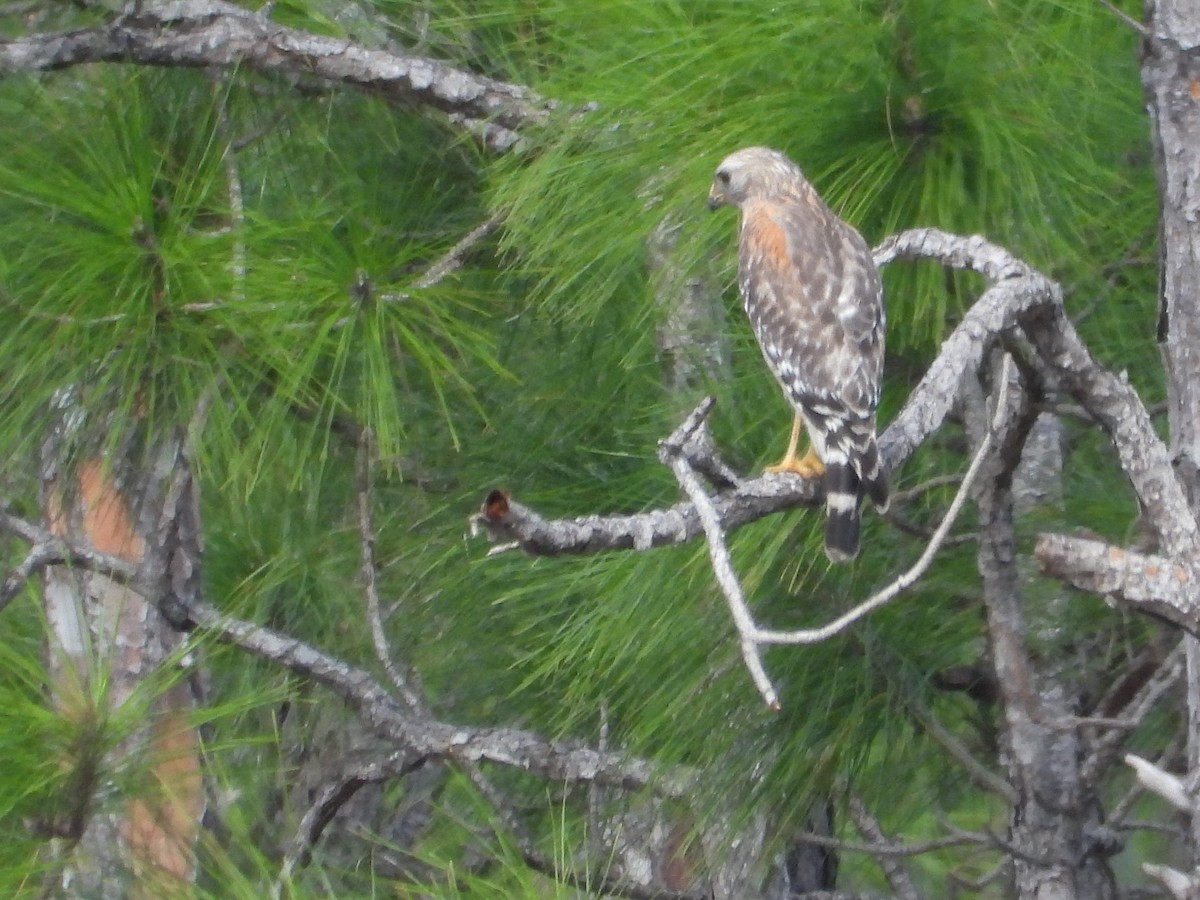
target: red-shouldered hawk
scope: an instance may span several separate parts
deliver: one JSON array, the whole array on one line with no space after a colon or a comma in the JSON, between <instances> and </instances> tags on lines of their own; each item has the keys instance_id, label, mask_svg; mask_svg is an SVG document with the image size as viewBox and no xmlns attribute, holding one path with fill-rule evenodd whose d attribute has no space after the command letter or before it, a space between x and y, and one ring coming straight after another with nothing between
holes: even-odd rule
<instances>
[{"instance_id":1,"label":"red-shouldered hawk","mask_svg":"<svg viewBox=\"0 0 1200 900\"><path fill-rule=\"evenodd\" d=\"M718 166L709 195L709 207L736 205L741 211L739 234L739 289L763 355L797 413L785 459L766 471L793 471L810 478L822 475L826 498L825 553L835 563L853 558L859 547L861 497L868 495L880 511L886 510L889 491L877 448L875 414L881 387L885 323L881 282L870 251L860 234L829 209L793 162L779 151L753 146L731 154ZM796 448L802 424L806 425L812 446L804 458L796 458Z\"/></svg>"}]
</instances>

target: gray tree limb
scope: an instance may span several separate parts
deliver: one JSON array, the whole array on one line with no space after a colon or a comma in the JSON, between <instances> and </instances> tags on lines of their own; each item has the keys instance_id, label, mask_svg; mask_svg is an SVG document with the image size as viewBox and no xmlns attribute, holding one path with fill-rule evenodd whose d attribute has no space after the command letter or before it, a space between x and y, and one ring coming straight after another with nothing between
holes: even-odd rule
<instances>
[{"instance_id":1,"label":"gray tree limb","mask_svg":"<svg viewBox=\"0 0 1200 900\"><path fill-rule=\"evenodd\" d=\"M685 797L695 784L696 774L685 769L665 771L649 762L614 751L598 751L572 741L554 741L521 729L460 726L413 714L368 672L344 662L298 639L224 614L205 601L193 600L185 611L191 625L206 630L211 637L281 665L328 688L361 714L364 722L379 736L395 741L421 757L487 762L518 768L558 782L591 783L632 790L650 787L665 796ZM128 561L92 550L87 552L68 546L62 556L85 568L124 575L135 588L140 583ZM56 540L47 530L7 513L0 520L0 529L41 545Z\"/></svg>"},{"instance_id":2,"label":"gray tree limb","mask_svg":"<svg viewBox=\"0 0 1200 900\"><path fill-rule=\"evenodd\" d=\"M1018 323L1020 317L1042 308L1062 308L1059 287L1002 248L977 236L961 237L935 229L913 229L887 239L875 252L876 263L883 265L898 259L929 259L981 272L994 281L955 329L895 420L881 434L879 444L885 464L894 471L942 424L953 409L963 374L977 370L986 351ZM691 501L632 515L593 515L549 521L500 490L489 493L473 525L533 555L597 552L614 549L645 549L690 541L703 535L702 521ZM710 498L721 526L726 531L784 509L816 505L824 500L820 485L792 475L768 474L744 480ZM712 463L693 459L694 469L712 471Z\"/></svg>"},{"instance_id":3,"label":"gray tree limb","mask_svg":"<svg viewBox=\"0 0 1200 900\"><path fill-rule=\"evenodd\" d=\"M197 603L189 611L194 622L223 643L228 643L309 677L328 688L361 714L364 722L378 735L395 740L420 756L494 763L528 771L557 782L598 784L632 790L651 787L669 796L684 796L694 784L694 774L663 772L648 762L615 752L604 753L571 741L553 741L521 729L459 726L415 715L401 706L381 684L369 674L295 638L223 614L207 603Z\"/></svg>"},{"instance_id":4,"label":"gray tree limb","mask_svg":"<svg viewBox=\"0 0 1200 900\"><path fill-rule=\"evenodd\" d=\"M374 91L394 101L413 103L445 112L454 122L475 132L489 149L500 152L515 148L520 130L546 122L553 104L524 86L481 76L433 58L394 50L372 48L352 39L321 35L285 26L223 0L172 0L167 3L139 5L139 11L121 15L95 27L0 40L0 77L22 72L47 71L100 62L179 67L223 68L244 67L264 74L303 78Z\"/></svg>"},{"instance_id":5,"label":"gray tree limb","mask_svg":"<svg viewBox=\"0 0 1200 900\"><path fill-rule=\"evenodd\" d=\"M1103 541L1056 534L1044 534L1039 537L1034 553L1044 573L1079 589L1119 600L1150 614L1164 619L1195 635L1200 628L1196 615L1196 589L1190 569L1161 556L1125 550Z\"/></svg>"}]
</instances>

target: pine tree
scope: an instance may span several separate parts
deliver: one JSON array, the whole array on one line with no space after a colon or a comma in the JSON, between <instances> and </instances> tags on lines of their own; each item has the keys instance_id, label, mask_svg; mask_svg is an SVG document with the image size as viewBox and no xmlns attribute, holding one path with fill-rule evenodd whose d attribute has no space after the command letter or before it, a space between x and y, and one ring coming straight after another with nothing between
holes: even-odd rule
<instances>
[{"instance_id":1,"label":"pine tree","mask_svg":"<svg viewBox=\"0 0 1200 900\"><path fill-rule=\"evenodd\" d=\"M71 893L105 852L95 889L156 894L167 877L217 896L395 891L415 896L799 896L820 889L935 896L998 871L1016 896L1111 896L1164 846L1126 827L1119 747L1161 752L1185 713L1163 697L1178 664L1178 629L1072 595L1027 564L1036 536L1087 524L1097 541L1179 559L1125 454L1122 433L1090 388L1120 370L1148 406L1165 397L1182 448L1181 385L1146 363L1155 335L1155 171L1138 79L1137 30L1104 3L879 2L530 4L523 0L273 4L254 13L214 0L130 9L30 4L3 10L0 98L10 140L0 164L0 357L7 571L1 688L13 722L4 737L2 884L13 892ZM732 225L701 206L714 165L749 142L785 148L834 207L876 242L916 225L984 236L1013 255L924 232L884 246L890 344L882 422L947 405L913 448L896 434L898 512L867 521L862 559L846 569L825 566L811 489L782 486L726 537L733 569L757 619L785 630L823 623L889 581L922 553L974 451L988 443L964 522L911 592L824 643L769 649L762 658L782 708L769 712L750 678L702 537L645 550L635 530L619 551L559 553L520 530L535 514L551 524L661 510L679 502L680 487L657 447L706 393L716 398L704 447L748 479L781 450L790 414L754 349L732 285ZM69 677L54 587L100 581L158 642L131 663L84 595L65 594L94 629ZM1043 292L975 348L982 356L938 397L925 373L1015 283ZM1039 414L1066 436L1061 463L1045 441L1052 495L1026 505L1009 490ZM124 544L75 527L100 507L133 523ZM491 553L465 520L487 498L475 521L530 551ZM1075 326L1101 367L1063 371ZM1044 538L1037 555L1058 578L1087 587L1070 567L1053 568ZM717 498L741 495L718 475L706 487Z\"/></svg>"}]
</instances>

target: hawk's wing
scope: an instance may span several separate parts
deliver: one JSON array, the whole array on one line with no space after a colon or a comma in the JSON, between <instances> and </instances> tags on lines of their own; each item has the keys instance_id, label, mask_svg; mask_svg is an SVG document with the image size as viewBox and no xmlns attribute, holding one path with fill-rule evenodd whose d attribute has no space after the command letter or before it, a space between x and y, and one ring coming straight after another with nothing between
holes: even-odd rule
<instances>
[{"instance_id":1,"label":"hawk's wing","mask_svg":"<svg viewBox=\"0 0 1200 900\"><path fill-rule=\"evenodd\" d=\"M869 249L859 234L815 198L784 202L751 201L744 206L739 248L739 289L767 361L795 404L821 415L861 421L871 419L879 397L882 367L884 323L881 283Z\"/></svg>"}]
</instances>

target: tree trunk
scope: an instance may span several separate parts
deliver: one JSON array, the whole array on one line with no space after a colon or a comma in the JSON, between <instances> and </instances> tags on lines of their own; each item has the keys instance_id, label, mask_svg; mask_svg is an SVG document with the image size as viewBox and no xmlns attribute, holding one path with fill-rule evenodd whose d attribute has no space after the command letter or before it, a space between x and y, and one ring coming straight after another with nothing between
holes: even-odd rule
<instances>
[{"instance_id":1,"label":"tree trunk","mask_svg":"<svg viewBox=\"0 0 1200 900\"><path fill-rule=\"evenodd\" d=\"M1171 455L1174 467L1194 512L1200 500L1200 263L1200 11L1193 0L1147 0L1147 35L1143 43L1142 79L1151 122L1160 197L1160 301L1157 334L1166 372ZM1192 774L1200 772L1200 641L1187 637L1188 767ZM1200 809L1195 810L1191 822L1193 863L1200 866Z\"/></svg>"},{"instance_id":2,"label":"tree trunk","mask_svg":"<svg viewBox=\"0 0 1200 900\"><path fill-rule=\"evenodd\" d=\"M1045 614L1030 608L1030 574L1022 572L1015 539L1015 511L1027 505L1031 497L1047 488L1048 466L1055 457L1052 426L1039 439L1034 401L1014 380L1010 386L1007 420L998 439L999 448L981 473L978 492L980 538L978 564L983 583L990 649L1002 711L1002 761L1015 792L1008 838L1015 850L1012 857L1015 896L1027 900L1101 900L1115 896L1115 883L1103 855L1094 851L1089 838L1098 822L1099 804L1079 772L1082 750L1076 729L1056 727L1077 713L1073 687L1053 663L1042 669L1031 646L1031 633L1045 622ZM979 409L967 418L975 433L984 417ZM993 397L999 395L1000 366L994 366ZM976 392L975 406L981 406L984 398Z\"/></svg>"},{"instance_id":3,"label":"tree trunk","mask_svg":"<svg viewBox=\"0 0 1200 900\"><path fill-rule=\"evenodd\" d=\"M197 731L190 721L194 695L180 658L181 632L164 618L163 610L177 610L199 591L199 518L194 486L179 436L151 448L131 439L103 450L84 436L94 433L73 390L59 393L59 419L42 451L43 508L50 530L74 544L126 559L140 568L136 586L76 567L52 566L45 572L44 601L49 630L48 663L52 699L60 714L70 720L75 738L62 763L72 774L64 802L55 822L58 890L72 896L154 897L179 894L180 884L194 880L194 848L204 804Z\"/></svg>"}]
</instances>

